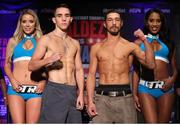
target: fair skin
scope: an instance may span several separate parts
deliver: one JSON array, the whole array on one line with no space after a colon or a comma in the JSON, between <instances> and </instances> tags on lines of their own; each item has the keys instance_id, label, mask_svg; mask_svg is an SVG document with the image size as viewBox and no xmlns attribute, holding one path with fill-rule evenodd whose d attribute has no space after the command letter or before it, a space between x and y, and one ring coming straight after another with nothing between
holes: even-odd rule
<instances>
[{"instance_id":1,"label":"fair skin","mask_svg":"<svg viewBox=\"0 0 180 125\"><path fill-rule=\"evenodd\" d=\"M139 60L142 63L152 68L154 67L154 63L149 63L149 59L153 60L152 51L145 38L144 37L143 33L139 30L135 33L136 36L144 40L144 42L146 45L147 49L146 54L140 50L140 49L137 45L133 43L128 41L120 36L120 30L123 24L123 23L119 14L115 12L112 12L107 15L107 18L104 23L104 26L107 30L107 36L103 41L92 46L90 54L90 61L89 72L87 80L88 108L88 114L92 117L96 116L98 113L97 114L95 103L94 105L93 100L95 85L95 76L97 68L98 66L99 76L99 84L102 85L129 85L130 82L129 77L129 71L130 67L129 60L131 54L136 55Z\"/></svg>"},{"instance_id":2,"label":"fair skin","mask_svg":"<svg viewBox=\"0 0 180 125\"><path fill-rule=\"evenodd\" d=\"M13 89L17 92L21 91L20 90L20 86L23 84L26 84L37 85L37 87L36 91L37 93L41 93L43 91L44 83L45 82L40 82L37 84L37 82L31 80L30 75L31 75L31 71L28 70L28 65L29 61L27 60L18 61L14 63L14 68L12 72L11 69L11 62L8 56L13 50L10 48L17 42L12 38L11 38L8 43L6 50L5 68L4 66L4 68L7 75L12 85ZM16 95L8 95L8 101L13 123L36 123L38 120L40 112L41 98L32 98L26 101L20 96ZM21 25L22 29L25 34L30 35L34 32L35 28L35 21L33 16L29 14L25 14L22 16ZM28 40L23 44L23 48L27 50L33 48L33 45L31 41L29 40ZM26 115L26 119L25 117Z\"/></svg>"},{"instance_id":3,"label":"fair skin","mask_svg":"<svg viewBox=\"0 0 180 125\"><path fill-rule=\"evenodd\" d=\"M42 67L46 67L50 66L55 62L59 60L63 63L63 67L61 69L48 71L48 76L49 76L48 80L54 82L58 84L66 83L67 85L78 86L78 95L76 103L77 110L78 109L82 110L84 105L83 99L84 81L84 75L80 54L80 45L78 41L74 39L67 35L67 29L70 24L72 20L69 9L61 7L62 8L57 8L55 13L55 17L52 19L56 27L55 30L46 35L43 36L38 43L36 50L29 64L29 68L30 70L34 70L38 69Z\"/></svg>"},{"instance_id":4,"label":"fair skin","mask_svg":"<svg viewBox=\"0 0 180 125\"><path fill-rule=\"evenodd\" d=\"M133 95L135 102L136 109L143 112L144 116L145 122L150 123L167 123L169 120L171 113L173 102L174 101L173 97L174 97L173 93L167 93L158 98L157 99L150 95L145 93L137 93L138 83L139 77L137 72L134 72L133 77ZM173 74L170 78L169 76L168 65L169 64L161 60L155 60L154 77L155 80L158 80L165 81L165 84L162 89L165 91L170 90L175 80L177 74L175 60L175 54L174 52L171 59L171 63ZM162 24L159 13L154 12L152 13L151 13L148 19L148 27L151 34L158 34L158 33L160 30ZM160 48L161 50L161 46L157 41L153 41L151 44L153 51L158 51ZM141 43L140 41L136 41L136 42L139 46Z\"/></svg>"}]
</instances>

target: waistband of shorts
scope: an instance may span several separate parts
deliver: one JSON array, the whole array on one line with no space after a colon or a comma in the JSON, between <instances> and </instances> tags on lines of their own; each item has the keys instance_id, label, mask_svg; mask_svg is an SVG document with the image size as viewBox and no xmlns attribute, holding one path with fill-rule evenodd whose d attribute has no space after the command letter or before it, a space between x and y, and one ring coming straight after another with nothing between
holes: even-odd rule
<instances>
[{"instance_id":1,"label":"waistband of shorts","mask_svg":"<svg viewBox=\"0 0 180 125\"><path fill-rule=\"evenodd\" d=\"M58 83L50 81L47 81L46 85L54 86L55 87L59 87L57 88L62 87L72 89L76 89L77 87L76 86L68 85L66 84L68 83Z\"/></svg>"},{"instance_id":2,"label":"waistband of shorts","mask_svg":"<svg viewBox=\"0 0 180 125\"><path fill-rule=\"evenodd\" d=\"M112 97L125 96L132 93L131 90L127 90L115 91L107 91L97 90L96 93L97 94L108 96Z\"/></svg>"},{"instance_id":3,"label":"waistband of shorts","mask_svg":"<svg viewBox=\"0 0 180 125\"><path fill-rule=\"evenodd\" d=\"M163 86L165 82L160 80L151 81L147 81L142 79L140 79L139 84L147 87L152 89L153 88L162 88L162 86ZM155 85L158 84L160 85Z\"/></svg>"},{"instance_id":4,"label":"waistband of shorts","mask_svg":"<svg viewBox=\"0 0 180 125\"><path fill-rule=\"evenodd\" d=\"M130 84L126 84L128 85L98 85L100 86L96 87L96 91L99 91L97 90L102 91L120 91L127 90L131 90Z\"/></svg>"}]
</instances>

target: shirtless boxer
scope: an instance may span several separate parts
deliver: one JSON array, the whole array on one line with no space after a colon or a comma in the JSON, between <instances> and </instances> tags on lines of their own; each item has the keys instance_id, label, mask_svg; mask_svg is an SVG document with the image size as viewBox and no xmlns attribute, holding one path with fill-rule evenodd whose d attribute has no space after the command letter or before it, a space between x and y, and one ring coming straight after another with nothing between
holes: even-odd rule
<instances>
[{"instance_id":1,"label":"shirtless boxer","mask_svg":"<svg viewBox=\"0 0 180 125\"><path fill-rule=\"evenodd\" d=\"M131 55L135 55L141 63L145 65L150 68L154 68L154 59L152 50L143 34L141 30L136 31L134 35L143 40L146 48L145 52L141 51L140 47L133 43L123 38L120 34L120 30L123 24L121 16L119 12L115 10L110 10L106 12L104 26L107 31L107 37L103 41L92 46L90 54L90 64L88 77L87 82L88 110L88 114L93 117L92 121L95 123L136 123L136 112L133 101L130 87L130 83L129 74L131 62L129 62ZM99 74L99 86L95 88L95 75L98 66ZM93 100L94 94L96 88L95 98Z\"/></svg>"},{"instance_id":2,"label":"shirtless boxer","mask_svg":"<svg viewBox=\"0 0 180 125\"><path fill-rule=\"evenodd\" d=\"M56 7L54 12L54 16L52 20L55 25L55 29L51 32L43 36L38 43L37 47L33 56L29 64L29 70L36 70L42 67L46 67L48 74L48 78L43 95L43 98L40 118L39 122L42 123L80 123L82 122L80 109L81 111L84 105L83 101L84 79L84 74L80 54L80 45L78 41L74 39L67 35L67 29L72 21L71 12L67 4L61 4ZM78 93L76 92L78 88Z\"/></svg>"}]
</instances>

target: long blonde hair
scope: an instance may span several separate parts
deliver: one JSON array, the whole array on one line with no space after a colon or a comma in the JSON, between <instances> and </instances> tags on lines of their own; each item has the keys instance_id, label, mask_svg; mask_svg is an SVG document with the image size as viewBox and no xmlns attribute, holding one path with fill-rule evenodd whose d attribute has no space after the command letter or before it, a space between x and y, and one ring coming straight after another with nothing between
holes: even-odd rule
<instances>
[{"instance_id":1,"label":"long blonde hair","mask_svg":"<svg viewBox=\"0 0 180 125\"><path fill-rule=\"evenodd\" d=\"M34 36L35 38L39 38L43 35L40 25L38 17L35 11L31 9L24 9L20 14L19 18L18 19L17 26L12 38L14 39L15 43L11 48L12 51L11 52L9 56L9 59L11 59L14 48L23 38L24 37L24 33L21 23L23 15L28 14L33 16L35 20L35 27Z\"/></svg>"},{"instance_id":2,"label":"long blonde hair","mask_svg":"<svg viewBox=\"0 0 180 125\"><path fill-rule=\"evenodd\" d=\"M23 39L24 35L24 34L21 24L22 16L26 14L32 15L34 17L35 21L35 34L34 34L36 38L40 38L42 35L42 31L40 25L39 20L37 16L37 15L34 10L30 9L24 9L21 13L19 17L16 29L13 35L13 38L16 39L14 40L18 42Z\"/></svg>"}]
</instances>

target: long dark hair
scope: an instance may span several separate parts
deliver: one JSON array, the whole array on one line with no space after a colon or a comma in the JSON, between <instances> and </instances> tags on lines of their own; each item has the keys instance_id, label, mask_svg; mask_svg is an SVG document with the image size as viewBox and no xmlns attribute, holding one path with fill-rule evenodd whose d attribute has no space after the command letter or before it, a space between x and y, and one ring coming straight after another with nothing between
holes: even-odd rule
<instances>
[{"instance_id":1,"label":"long dark hair","mask_svg":"<svg viewBox=\"0 0 180 125\"><path fill-rule=\"evenodd\" d=\"M174 48L174 44L172 39L171 38L170 31L168 27L167 28L167 23L166 18L164 14L160 9L154 8L155 9L151 9L146 12L144 20L145 21L144 23L145 25L143 31L145 34L151 33L150 32L148 24L148 21L149 17L152 13L156 13L159 14L161 22L161 27L159 32L158 32L160 40L161 40L166 44L170 51L169 56L168 55L169 59L170 59L172 55Z\"/></svg>"}]
</instances>

